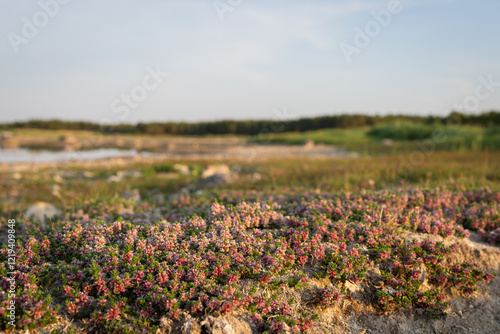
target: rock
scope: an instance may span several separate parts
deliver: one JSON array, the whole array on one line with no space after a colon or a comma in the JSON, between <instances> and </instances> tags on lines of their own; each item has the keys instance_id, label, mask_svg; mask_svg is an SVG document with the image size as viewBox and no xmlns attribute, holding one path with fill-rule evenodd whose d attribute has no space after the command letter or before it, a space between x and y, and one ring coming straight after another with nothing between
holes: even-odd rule
<instances>
[{"instance_id":1,"label":"rock","mask_svg":"<svg viewBox=\"0 0 500 334\"><path fill-rule=\"evenodd\" d=\"M86 171L82 173L82 176L85 178L89 179L94 177L94 173L90 171Z\"/></svg>"},{"instance_id":2,"label":"rock","mask_svg":"<svg viewBox=\"0 0 500 334\"><path fill-rule=\"evenodd\" d=\"M202 329L199 323L193 318L188 318L184 323L181 328L181 333L186 334L200 334L202 333Z\"/></svg>"},{"instance_id":3,"label":"rock","mask_svg":"<svg viewBox=\"0 0 500 334\"><path fill-rule=\"evenodd\" d=\"M419 271L421 272L420 276L420 280L423 285L426 285L427 283L427 281L426 276L427 278L426 271L426 266L423 264L419 264L414 267L414 270Z\"/></svg>"},{"instance_id":4,"label":"rock","mask_svg":"<svg viewBox=\"0 0 500 334\"><path fill-rule=\"evenodd\" d=\"M122 178L126 177L129 173L130 172L121 170L122 171L118 171L116 174L116 176L117 176L121 178Z\"/></svg>"},{"instance_id":5,"label":"rock","mask_svg":"<svg viewBox=\"0 0 500 334\"><path fill-rule=\"evenodd\" d=\"M160 320L160 324L159 329L164 333L171 333L173 325L173 320L166 317L162 317Z\"/></svg>"},{"instance_id":6,"label":"rock","mask_svg":"<svg viewBox=\"0 0 500 334\"><path fill-rule=\"evenodd\" d=\"M137 171L133 170L135 171L130 171L130 175L134 178L140 178L144 175L143 174L141 171Z\"/></svg>"},{"instance_id":7,"label":"rock","mask_svg":"<svg viewBox=\"0 0 500 334\"><path fill-rule=\"evenodd\" d=\"M122 178L124 177L116 175L112 175L108 177L107 182L109 183L116 182L120 182L124 179Z\"/></svg>"},{"instance_id":8,"label":"rock","mask_svg":"<svg viewBox=\"0 0 500 334\"><path fill-rule=\"evenodd\" d=\"M174 169L182 175L189 175L190 173L189 167L187 165L181 164L175 164L173 167Z\"/></svg>"},{"instance_id":9,"label":"rock","mask_svg":"<svg viewBox=\"0 0 500 334\"><path fill-rule=\"evenodd\" d=\"M393 143L394 144L392 139L389 139L387 138L382 140L382 145L385 147L393 147Z\"/></svg>"},{"instance_id":10,"label":"rock","mask_svg":"<svg viewBox=\"0 0 500 334\"><path fill-rule=\"evenodd\" d=\"M154 195L150 198L156 203L161 204L165 203L165 195L163 193L159 193Z\"/></svg>"},{"instance_id":11,"label":"rock","mask_svg":"<svg viewBox=\"0 0 500 334\"><path fill-rule=\"evenodd\" d=\"M202 177L200 182L204 187L214 186L220 184L227 184L231 182L232 178L232 173L227 165L210 165L204 172L203 170Z\"/></svg>"},{"instance_id":12,"label":"rock","mask_svg":"<svg viewBox=\"0 0 500 334\"><path fill-rule=\"evenodd\" d=\"M260 173L256 172L254 172L250 177L251 182L257 182L261 180L262 179L262 175Z\"/></svg>"},{"instance_id":13,"label":"rock","mask_svg":"<svg viewBox=\"0 0 500 334\"><path fill-rule=\"evenodd\" d=\"M53 178L54 182L58 183L62 183L64 181L62 177L58 174L55 174Z\"/></svg>"},{"instance_id":14,"label":"rock","mask_svg":"<svg viewBox=\"0 0 500 334\"><path fill-rule=\"evenodd\" d=\"M218 334L252 334L252 329L248 323L237 318L233 316L225 317L218 317L208 316L201 324L207 328L207 333Z\"/></svg>"},{"instance_id":15,"label":"rock","mask_svg":"<svg viewBox=\"0 0 500 334\"><path fill-rule=\"evenodd\" d=\"M34 202L28 209L25 214L27 219L34 219L32 220L44 223L46 219L51 219L62 212L56 208L53 204L45 202Z\"/></svg>"},{"instance_id":16,"label":"rock","mask_svg":"<svg viewBox=\"0 0 500 334\"><path fill-rule=\"evenodd\" d=\"M470 332L468 328L458 325L457 325L454 327L460 331L457 331L457 333L468 333Z\"/></svg>"},{"instance_id":17,"label":"rock","mask_svg":"<svg viewBox=\"0 0 500 334\"><path fill-rule=\"evenodd\" d=\"M132 189L134 190L130 190L122 192L121 197L122 198L128 201L133 201L131 202L138 203L141 199L141 197L138 189Z\"/></svg>"},{"instance_id":18,"label":"rock","mask_svg":"<svg viewBox=\"0 0 500 334\"><path fill-rule=\"evenodd\" d=\"M201 179L201 184L206 187L207 187L224 184L228 184L231 182L231 178L230 174L215 174L209 177Z\"/></svg>"},{"instance_id":19,"label":"rock","mask_svg":"<svg viewBox=\"0 0 500 334\"><path fill-rule=\"evenodd\" d=\"M0 136L0 147L3 149L12 149L19 148L20 145L19 140L15 135L10 132L3 132Z\"/></svg>"},{"instance_id":20,"label":"rock","mask_svg":"<svg viewBox=\"0 0 500 334\"><path fill-rule=\"evenodd\" d=\"M310 139L306 140L303 144L303 148L306 149L311 149L315 147L315 142L313 140Z\"/></svg>"},{"instance_id":21,"label":"rock","mask_svg":"<svg viewBox=\"0 0 500 334\"><path fill-rule=\"evenodd\" d=\"M78 176L78 174L76 172L72 171L67 171L65 172L61 172L58 174L57 174L59 177L68 179L77 178ZM54 180L56 180L56 176L55 175Z\"/></svg>"},{"instance_id":22,"label":"rock","mask_svg":"<svg viewBox=\"0 0 500 334\"><path fill-rule=\"evenodd\" d=\"M202 173L202 178L207 178L216 174L230 174L231 172L228 166L224 164L221 164L217 165L209 165Z\"/></svg>"},{"instance_id":23,"label":"rock","mask_svg":"<svg viewBox=\"0 0 500 334\"><path fill-rule=\"evenodd\" d=\"M147 197L148 197L154 202L159 204L163 204L165 201L165 196L163 193L162 194L158 188L154 188L147 193Z\"/></svg>"},{"instance_id":24,"label":"rock","mask_svg":"<svg viewBox=\"0 0 500 334\"><path fill-rule=\"evenodd\" d=\"M160 172L156 174L157 177L165 179L174 179L179 178L179 174L172 172Z\"/></svg>"},{"instance_id":25,"label":"rock","mask_svg":"<svg viewBox=\"0 0 500 334\"><path fill-rule=\"evenodd\" d=\"M379 268L373 268L367 272L367 276L368 276L373 280L378 280L382 279L381 272Z\"/></svg>"},{"instance_id":26,"label":"rock","mask_svg":"<svg viewBox=\"0 0 500 334\"><path fill-rule=\"evenodd\" d=\"M348 281L346 281L345 284L346 289L352 293L353 293L357 292L361 290L359 286Z\"/></svg>"}]
</instances>

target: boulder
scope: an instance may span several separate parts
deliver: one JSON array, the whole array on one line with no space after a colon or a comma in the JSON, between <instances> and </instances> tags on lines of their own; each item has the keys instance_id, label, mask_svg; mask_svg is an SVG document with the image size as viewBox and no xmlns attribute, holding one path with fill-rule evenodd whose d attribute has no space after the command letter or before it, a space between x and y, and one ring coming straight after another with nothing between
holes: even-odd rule
<instances>
[{"instance_id":1,"label":"boulder","mask_svg":"<svg viewBox=\"0 0 500 334\"><path fill-rule=\"evenodd\" d=\"M206 170L204 170L201 176L201 180L200 184L206 187L213 186L220 184L229 184L232 180L232 173L227 165L222 164L220 165L209 165Z\"/></svg>"},{"instance_id":2,"label":"boulder","mask_svg":"<svg viewBox=\"0 0 500 334\"><path fill-rule=\"evenodd\" d=\"M25 214L26 218L43 223L48 219L51 219L62 212L53 205L53 204L45 202L41 202L36 202L31 205L27 210Z\"/></svg>"}]
</instances>

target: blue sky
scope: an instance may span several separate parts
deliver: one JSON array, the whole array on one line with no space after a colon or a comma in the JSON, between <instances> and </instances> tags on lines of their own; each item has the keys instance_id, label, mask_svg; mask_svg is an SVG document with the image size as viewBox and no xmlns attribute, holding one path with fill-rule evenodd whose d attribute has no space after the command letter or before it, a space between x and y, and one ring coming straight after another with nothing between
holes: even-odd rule
<instances>
[{"instance_id":1,"label":"blue sky","mask_svg":"<svg viewBox=\"0 0 500 334\"><path fill-rule=\"evenodd\" d=\"M364 31L375 22L372 12L387 12L392 0L349 1L195 0L172 1L166 0L44 0L38 1L0 0L0 122L18 120L59 118L63 119L119 122L270 118L275 116L273 110L286 108L288 115L300 117L357 112L372 114L400 113L445 115L456 105L471 102L465 111L476 112L500 108L500 84L493 84L492 92L473 106L472 99L482 79L500 83L499 1L441 0L399 1L399 13L390 14L390 22L371 34L369 46L361 47L347 60L340 48L342 43L355 47L355 28ZM143 83L155 67L168 74L152 89L144 90ZM26 35L26 22L35 26L37 32L34 36ZM45 14L42 4L51 4L54 15ZM123 99L124 94L129 96L136 90L129 105ZM226 11L218 13L214 3Z\"/></svg>"}]
</instances>

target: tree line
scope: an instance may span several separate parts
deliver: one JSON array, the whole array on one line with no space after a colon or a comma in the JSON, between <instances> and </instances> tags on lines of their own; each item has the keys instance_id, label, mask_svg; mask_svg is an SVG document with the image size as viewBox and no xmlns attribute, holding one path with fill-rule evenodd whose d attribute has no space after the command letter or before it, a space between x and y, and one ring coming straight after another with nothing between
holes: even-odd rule
<instances>
[{"instance_id":1,"label":"tree line","mask_svg":"<svg viewBox=\"0 0 500 334\"><path fill-rule=\"evenodd\" d=\"M97 123L81 121L46 120L33 120L0 124L0 130L27 129L66 130L81 130L110 133L127 134L143 134L158 135L162 134L179 135L219 135L226 134L255 135L266 132L300 132L317 130L329 128L338 128L342 129L360 127L370 127L380 124L402 121L424 124L459 125L466 125L487 127L500 125L500 111L490 111L479 114L468 114L457 112L452 112L445 117L437 116L387 115L382 116L357 114L347 114L324 116L309 118L278 120L226 120L203 122L159 122L128 124L120 124L103 126Z\"/></svg>"}]
</instances>

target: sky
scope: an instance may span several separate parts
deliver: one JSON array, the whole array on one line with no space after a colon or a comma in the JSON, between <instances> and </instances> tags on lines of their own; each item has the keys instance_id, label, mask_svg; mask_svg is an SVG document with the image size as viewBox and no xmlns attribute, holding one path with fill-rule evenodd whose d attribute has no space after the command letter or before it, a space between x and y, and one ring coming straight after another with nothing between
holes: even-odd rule
<instances>
[{"instance_id":1,"label":"sky","mask_svg":"<svg viewBox=\"0 0 500 334\"><path fill-rule=\"evenodd\" d=\"M141 0L0 0L0 122L47 119L81 120L105 123L131 123L157 121L200 121L224 119L261 119L308 117L346 113L384 114L447 115L452 109L472 113L500 109L500 44L498 40L500 1L440 0L373 0L361 1L315 0Z\"/></svg>"}]
</instances>

